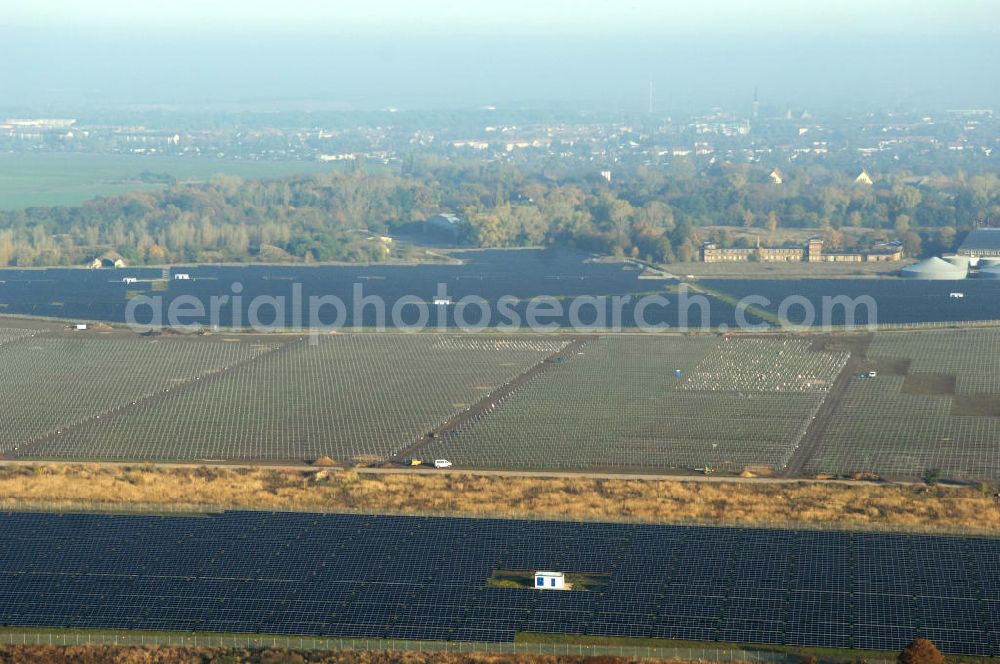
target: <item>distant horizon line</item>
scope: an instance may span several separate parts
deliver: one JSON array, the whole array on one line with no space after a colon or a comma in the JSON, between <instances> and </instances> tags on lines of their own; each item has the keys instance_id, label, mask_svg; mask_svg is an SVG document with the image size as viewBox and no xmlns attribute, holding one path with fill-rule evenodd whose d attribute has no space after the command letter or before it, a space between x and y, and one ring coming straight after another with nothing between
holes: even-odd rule
<instances>
[{"instance_id":1,"label":"distant horizon line","mask_svg":"<svg viewBox=\"0 0 1000 664\"><path fill-rule=\"evenodd\" d=\"M441 105L404 104L361 104L343 101L311 99L303 97L281 97L182 103L172 102L125 102L102 105L58 105L47 103L0 106L0 121L12 119L79 119L74 116L98 113L167 113L180 115L194 113L221 116L240 114L267 115L295 114L312 115L382 114L389 116L440 112L473 114L538 113L555 113L567 115L609 114L621 116L669 119L674 115L697 116L714 113L733 114L735 119L765 121L779 120L778 115L790 110L793 114L828 115L847 120L847 114L877 113L898 114L940 113L951 114L988 112L1000 114L1000 103L910 106L906 105L864 105L816 103L793 101L786 103L760 102L760 116L751 118L753 86L745 104L683 104L665 107L660 104L652 111L638 104L582 98L574 100L555 99L497 103L463 102ZM267 105L302 104L285 108L267 108ZM637 92L635 102L644 101ZM746 110L746 117L738 115Z\"/></svg>"}]
</instances>

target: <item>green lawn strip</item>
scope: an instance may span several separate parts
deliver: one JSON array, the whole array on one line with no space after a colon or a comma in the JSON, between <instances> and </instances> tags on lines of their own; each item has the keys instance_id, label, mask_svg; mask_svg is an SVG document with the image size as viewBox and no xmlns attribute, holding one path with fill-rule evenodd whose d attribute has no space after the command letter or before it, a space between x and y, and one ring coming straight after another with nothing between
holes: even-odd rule
<instances>
[{"instance_id":1,"label":"green lawn strip","mask_svg":"<svg viewBox=\"0 0 1000 664\"><path fill-rule=\"evenodd\" d=\"M96 197L120 195L140 191L154 191L165 188L165 182L143 181L144 174L168 174L181 183L201 183L218 174L249 178L270 179L335 171L343 168L326 162L299 160L256 161L202 157L160 156L52 152L48 153L14 153L0 154L0 209L16 209L36 206L65 205L74 206Z\"/></svg>"}]
</instances>

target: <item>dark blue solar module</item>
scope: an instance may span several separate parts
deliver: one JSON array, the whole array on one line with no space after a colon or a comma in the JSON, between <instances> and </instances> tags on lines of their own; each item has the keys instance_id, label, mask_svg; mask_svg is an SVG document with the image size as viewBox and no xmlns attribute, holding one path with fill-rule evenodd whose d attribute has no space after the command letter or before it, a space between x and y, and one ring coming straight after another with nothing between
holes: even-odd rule
<instances>
[{"instance_id":1,"label":"dark blue solar module","mask_svg":"<svg viewBox=\"0 0 1000 664\"><path fill-rule=\"evenodd\" d=\"M790 305L787 312L788 320L794 324L815 325L834 325L903 324L1000 320L1000 281L989 279L939 280L882 279L860 278L853 279L701 279L700 283L740 300L749 296L766 299L767 304L758 299L752 304L777 315L783 302ZM836 298L846 297L858 304L849 306L854 320L849 319L842 304L834 306ZM811 303L813 319L809 318L802 304L805 300ZM962 291L965 297L957 298L949 296L953 291Z\"/></svg>"},{"instance_id":2,"label":"dark blue solar module","mask_svg":"<svg viewBox=\"0 0 1000 664\"><path fill-rule=\"evenodd\" d=\"M319 320L295 321L293 301L300 301L308 312L309 297L334 296L345 304L343 326L381 326L377 305L361 305L374 295L384 302L385 325L392 326L392 306L413 297L427 303L441 292L456 302L471 295L485 300L488 317L473 305L459 322L452 307L429 312L431 326L517 326L528 321L529 301L533 297L569 298L581 296L610 298L579 308L580 327L602 326L595 307L600 307L608 326L612 324L610 297L621 298L621 326L635 328L641 298L654 293L668 298L669 304L652 301L639 310L644 323L677 327L684 321L691 327L737 325L734 308L725 302L694 293L685 306L679 297L665 292L667 281L639 279L642 272L634 266L594 261L582 251L521 249L456 252L465 264L373 265L303 265L187 266L174 268L171 274L186 273L191 279L166 281L166 290L155 290L153 280L162 276L160 268L128 268L113 270L88 270L56 268L42 270L0 269L0 303L6 313L13 314L126 322L127 305L134 295L162 298L161 315L178 298L198 298L207 313L201 317L184 316L187 323L211 324L212 298L218 298L219 326L241 327L249 320L253 300L259 296L285 298L285 320L276 320L277 313L269 306L258 308L261 325L277 324L284 327L333 324L338 315L331 307L320 313ZM557 315L546 306L537 319L540 324L572 325L568 301ZM400 324L411 325L418 323L421 312L414 306L399 309ZM145 304L135 310L136 323L152 322L152 309ZM749 322L760 325L762 321L748 313ZM137 283L123 283L125 277L139 278ZM501 298L516 298L505 307ZM230 299L237 291L242 297Z\"/></svg>"},{"instance_id":3,"label":"dark blue solar module","mask_svg":"<svg viewBox=\"0 0 1000 664\"><path fill-rule=\"evenodd\" d=\"M930 638L947 653L1000 655L1000 539L670 526L413 517L232 512L207 516L163 516L11 513L0 515L0 626L188 631L510 642L519 631L898 650L917 635ZM485 581L495 569L550 570L609 575L606 587L588 592L486 587Z\"/></svg>"}]
</instances>

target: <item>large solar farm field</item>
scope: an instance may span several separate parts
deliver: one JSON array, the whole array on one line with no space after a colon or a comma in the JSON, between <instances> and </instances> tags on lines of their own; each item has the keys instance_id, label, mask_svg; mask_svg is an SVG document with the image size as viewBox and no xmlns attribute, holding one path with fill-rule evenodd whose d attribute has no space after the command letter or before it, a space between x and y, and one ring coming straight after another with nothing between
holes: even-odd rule
<instances>
[{"instance_id":1,"label":"large solar farm field","mask_svg":"<svg viewBox=\"0 0 1000 664\"><path fill-rule=\"evenodd\" d=\"M328 306L313 317L304 306L297 317L293 301L309 302L311 297L336 298L345 305L340 327L352 330L420 325L420 313L413 301L429 304L441 293L457 302L470 296L484 300L483 307L435 307L427 311L429 328L508 325L528 330L534 297L558 307L538 317L542 324L580 330L614 324L612 301L617 295L621 304L621 329L635 329L642 324L657 325L703 327L736 326L734 305L711 297L698 297L689 314L682 308L676 282L662 278L646 278L637 265L592 260L592 255L583 252L526 249L452 252L453 263L348 265L192 265L163 269L146 267L96 270L70 268L0 269L0 314L127 323L130 303L147 302L133 311L136 322L149 322L155 318L149 298L162 300L156 310L164 320L172 303L199 300L205 309L199 316L185 315L185 321L209 328L241 328L260 313L260 324L289 328L332 325L337 317ZM252 307L259 298L285 302L280 315L271 307ZM668 303L644 307L639 304L647 296L667 297ZM571 299L583 295L591 302L573 315ZM241 305L229 299L235 291L242 294ZM385 306L365 302L378 297ZM761 323L751 311L748 322Z\"/></svg>"},{"instance_id":2,"label":"large solar farm field","mask_svg":"<svg viewBox=\"0 0 1000 664\"><path fill-rule=\"evenodd\" d=\"M966 480L1000 480L1000 329L888 332L853 336L850 343L807 336L769 334L750 336L635 334L568 336L555 334L353 333L310 339L284 335L141 336L122 331L68 332L39 323L35 328L23 322L0 327L0 453L7 458L136 461L302 462L326 456L345 464L375 465L410 457L450 460L458 468L649 473L698 471L849 475L860 472L916 479L929 475Z\"/></svg>"},{"instance_id":3,"label":"large solar farm field","mask_svg":"<svg viewBox=\"0 0 1000 664\"><path fill-rule=\"evenodd\" d=\"M171 516L17 513L0 515L0 623L8 629L24 628L308 635L510 643L520 632L794 645L897 651L917 635L932 639L945 653L1000 654L996 628L1000 623L1000 540L868 533L358 515L228 512L201 516ZM603 583L553 591L491 585L488 580L496 573L545 569L602 578Z\"/></svg>"},{"instance_id":4,"label":"large solar farm field","mask_svg":"<svg viewBox=\"0 0 1000 664\"><path fill-rule=\"evenodd\" d=\"M600 338L526 385L487 412L435 441L427 453L470 466L531 468L656 470L707 467L738 472L748 466L766 466L779 471L787 464L848 357L846 353L814 350L810 340L798 338L661 337L632 335Z\"/></svg>"},{"instance_id":5,"label":"large solar farm field","mask_svg":"<svg viewBox=\"0 0 1000 664\"><path fill-rule=\"evenodd\" d=\"M9 410L17 414L7 452L20 457L135 460L241 460L300 461L326 455L345 462L371 463L391 456L498 387L560 350L567 342L559 337L509 338L393 334L326 337L311 345L307 340L288 341L255 361L233 367L233 363L257 347L244 343L133 339L70 341L45 339L9 350L25 390L12 392L20 401ZM186 380L191 387L150 399L142 398L179 380ZM41 396L59 383L67 386L56 409ZM56 373L39 375L31 360L37 356ZM228 368L203 380L203 374L221 366ZM75 383L65 379L79 374L91 380ZM78 358L79 366L65 367L67 357ZM120 364L124 371L102 371Z\"/></svg>"},{"instance_id":6,"label":"large solar farm field","mask_svg":"<svg viewBox=\"0 0 1000 664\"><path fill-rule=\"evenodd\" d=\"M953 323L1000 320L1000 281L990 279L940 280L878 279L861 278L857 279L702 279L699 283L738 299L749 296L762 297L769 303L761 307L772 315L777 315L783 302L789 303L793 299L810 302L813 315L811 322L802 306L789 307L788 318L793 324L843 326L875 324L884 325L902 325L928 323ZM845 298L858 303L857 307L832 306L826 316L824 312L824 298ZM957 290L964 294L960 299L949 295Z\"/></svg>"},{"instance_id":7,"label":"large solar farm field","mask_svg":"<svg viewBox=\"0 0 1000 664\"><path fill-rule=\"evenodd\" d=\"M28 454L47 445L50 439L68 434L72 430L112 419L126 410L159 401L271 350L271 346L253 342L227 343L220 340L191 342L175 339L150 339L133 336L113 339L90 336L48 335L43 333L21 338L0 346L0 452L14 456Z\"/></svg>"},{"instance_id":8,"label":"large solar farm field","mask_svg":"<svg viewBox=\"0 0 1000 664\"><path fill-rule=\"evenodd\" d=\"M880 332L868 348L868 365L879 374L876 379L852 378L821 438L821 444L808 467L815 471L845 473L860 471L918 477L931 474L960 479L1000 480L1000 329L971 329L915 332Z\"/></svg>"}]
</instances>

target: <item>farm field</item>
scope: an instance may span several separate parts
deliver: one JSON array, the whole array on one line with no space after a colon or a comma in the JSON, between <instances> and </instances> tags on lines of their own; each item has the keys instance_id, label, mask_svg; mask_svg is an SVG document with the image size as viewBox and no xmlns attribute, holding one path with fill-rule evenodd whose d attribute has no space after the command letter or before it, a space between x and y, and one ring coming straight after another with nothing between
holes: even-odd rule
<instances>
[{"instance_id":1,"label":"farm field","mask_svg":"<svg viewBox=\"0 0 1000 664\"><path fill-rule=\"evenodd\" d=\"M567 342L559 337L498 338L477 336L376 334L327 337L315 344L297 343L190 391L128 409L115 417L92 421L27 448L22 457L159 460L209 459L222 460L302 461L326 455L345 463L373 463L395 454L444 421L562 348Z\"/></svg>"},{"instance_id":2,"label":"farm field","mask_svg":"<svg viewBox=\"0 0 1000 664\"><path fill-rule=\"evenodd\" d=\"M60 153L0 154L0 209L52 206L73 206L99 196L113 196L129 192L162 188L162 185L142 182L139 177L144 171L171 175L179 181L203 181L217 174L254 178L275 178L290 175L332 171L334 167L319 162L299 161L275 161L259 162L198 158Z\"/></svg>"},{"instance_id":3,"label":"farm field","mask_svg":"<svg viewBox=\"0 0 1000 664\"><path fill-rule=\"evenodd\" d=\"M1000 329L972 329L912 332L883 332L876 335L868 350L868 364L878 371L878 379L852 379L821 439L821 445L808 467L817 472L851 473L856 471L917 477L928 475L971 480L1000 480Z\"/></svg>"},{"instance_id":4,"label":"farm field","mask_svg":"<svg viewBox=\"0 0 1000 664\"><path fill-rule=\"evenodd\" d=\"M536 469L692 469L703 467L738 472L749 466L765 466L777 470L783 469L847 359L846 353L815 351L807 339L619 336L603 338L586 346L577 356L533 380L483 416L433 442L426 451L430 457L444 457L464 466Z\"/></svg>"}]
</instances>

